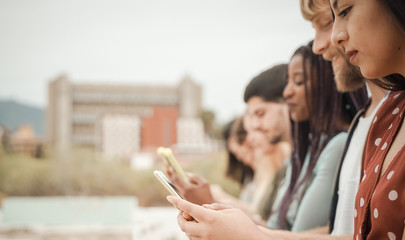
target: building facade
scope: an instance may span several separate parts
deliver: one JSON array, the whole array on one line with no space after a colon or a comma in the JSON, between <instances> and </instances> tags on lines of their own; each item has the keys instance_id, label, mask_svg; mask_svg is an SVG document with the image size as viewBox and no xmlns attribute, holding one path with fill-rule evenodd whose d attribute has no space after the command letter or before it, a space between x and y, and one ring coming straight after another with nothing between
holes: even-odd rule
<instances>
[{"instance_id":1,"label":"building facade","mask_svg":"<svg viewBox=\"0 0 405 240\"><path fill-rule=\"evenodd\" d=\"M66 76L61 76L49 83L47 118L47 138L50 144L66 147L75 145L91 147L99 149L103 152L112 155L124 157L134 151L139 151L164 146L182 145L192 142L197 142L204 137L204 130L200 128L198 123L193 125L199 129L191 129L194 135L190 136L190 121L200 122L199 115L202 109L202 88L188 77L183 78L177 86L98 84L80 84L71 82Z\"/></svg>"}]
</instances>

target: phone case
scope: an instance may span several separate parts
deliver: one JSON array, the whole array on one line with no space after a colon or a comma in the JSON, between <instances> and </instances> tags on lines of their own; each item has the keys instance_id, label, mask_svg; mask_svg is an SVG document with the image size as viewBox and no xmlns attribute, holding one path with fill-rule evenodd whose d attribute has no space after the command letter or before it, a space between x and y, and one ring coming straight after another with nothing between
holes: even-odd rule
<instances>
[{"instance_id":1,"label":"phone case","mask_svg":"<svg viewBox=\"0 0 405 240\"><path fill-rule=\"evenodd\" d=\"M182 198L178 192L177 188L176 188L164 174L164 173L158 170L155 170L154 173L155 176L168 191L173 195L177 197Z\"/></svg>"},{"instance_id":2,"label":"phone case","mask_svg":"<svg viewBox=\"0 0 405 240\"><path fill-rule=\"evenodd\" d=\"M158 155L159 155L165 160L165 164L167 168L170 166L172 167L179 177L181 177L184 181L188 181L188 179L185 173L181 167L178 162L175 158L171 149L169 148L159 147L157 150Z\"/></svg>"}]
</instances>

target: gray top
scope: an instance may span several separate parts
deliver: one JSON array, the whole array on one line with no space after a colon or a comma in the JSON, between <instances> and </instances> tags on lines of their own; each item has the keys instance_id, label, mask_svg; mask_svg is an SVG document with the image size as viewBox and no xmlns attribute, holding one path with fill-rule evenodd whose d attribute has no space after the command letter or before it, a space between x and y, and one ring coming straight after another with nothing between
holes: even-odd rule
<instances>
[{"instance_id":1,"label":"gray top","mask_svg":"<svg viewBox=\"0 0 405 240\"><path fill-rule=\"evenodd\" d=\"M295 232L303 231L327 225L329 217L335 173L338 161L346 140L347 133L343 132L331 139L322 152L313 170L312 176L307 184L303 184L294 196L287 213L287 219L288 223L286 229ZM290 182L291 176L291 161L288 161L287 171L285 180L280 187L279 192L273 206L273 213L268 220L267 227L275 229L280 229L278 222L279 213L278 209ZM309 154L307 154L298 181L301 181L305 175L309 162ZM302 198L300 202L300 195Z\"/></svg>"}]
</instances>

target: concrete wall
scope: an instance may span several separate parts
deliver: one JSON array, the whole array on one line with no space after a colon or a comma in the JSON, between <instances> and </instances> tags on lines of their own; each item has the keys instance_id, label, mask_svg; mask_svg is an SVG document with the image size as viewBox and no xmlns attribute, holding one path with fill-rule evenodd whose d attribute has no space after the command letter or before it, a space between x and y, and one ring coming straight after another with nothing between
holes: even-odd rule
<instances>
[{"instance_id":1,"label":"concrete wall","mask_svg":"<svg viewBox=\"0 0 405 240\"><path fill-rule=\"evenodd\" d=\"M132 212L138 204L136 198L132 197L6 197L2 203L2 221L5 226L15 226L56 225L80 225L84 224L89 225L130 225L132 222Z\"/></svg>"}]
</instances>

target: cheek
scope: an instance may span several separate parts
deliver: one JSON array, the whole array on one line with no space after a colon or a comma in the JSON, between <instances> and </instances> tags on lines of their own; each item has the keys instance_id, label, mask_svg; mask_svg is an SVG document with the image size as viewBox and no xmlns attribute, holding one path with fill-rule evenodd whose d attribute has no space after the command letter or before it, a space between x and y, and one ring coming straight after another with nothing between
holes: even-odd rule
<instances>
[{"instance_id":1,"label":"cheek","mask_svg":"<svg viewBox=\"0 0 405 240\"><path fill-rule=\"evenodd\" d=\"M275 114L267 114L263 119L263 123L266 127L267 128L272 128L276 127L277 123L276 124L275 118L279 117Z\"/></svg>"},{"instance_id":2,"label":"cheek","mask_svg":"<svg viewBox=\"0 0 405 240\"><path fill-rule=\"evenodd\" d=\"M248 124L249 122L249 127L253 128L252 129L256 128L256 127L261 125L261 118L255 115L256 116L252 116L249 121Z\"/></svg>"},{"instance_id":3,"label":"cheek","mask_svg":"<svg viewBox=\"0 0 405 240\"><path fill-rule=\"evenodd\" d=\"M302 88L301 86L297 92L297 98L301 104L302 103L306 101L305 87L303 85ZM310 91L308 94L310 95Z\"/></svg>"},{"instance_id":4,"label":"cheek","mask_svg":"<svg viewBox=\"0 0 405 240\"><path fill-rule=\"evenodd\" d=\"M230 151L236 155L237 155L238 151L238 148L235 143L232 142L231 144L230 142L228 146Z\"/></svg>"},{"instance_id":5,"label":"cheek","mask_svg":"<svg viewBox=\"0 0 405 240\"><path fill-rule=\"evenodd\" d=\"M370 79L383 77L388 74L387 71L391 70L391 66L396 63L391 60L395 59L389 50L389 47L380 46L380 49L375 49L371 52L361 53L358 58L358 65L363 76Z\"/></svg>"},{"instance_id":6,"label":"cheek","mask_svg":"<svg viewBox=\"0 0 405 240\"><path fill-rule=\"evenodd\" d=\"M246 152L245 155L246 155L245 162L246 164L251 166L254 161L254 152L250 150Z\"/></svg>"},{"instance_id":7,"label":"cheek","mask_svg":"<svg viewBox=\"0 0 405 240\"><path fill-rule=\"evenodd\" d=\"M243 157L244 155L241 150L237 149L233 152L234 154L237 158L238 161L243 161Z\"/></svg>"}]
</instances>

